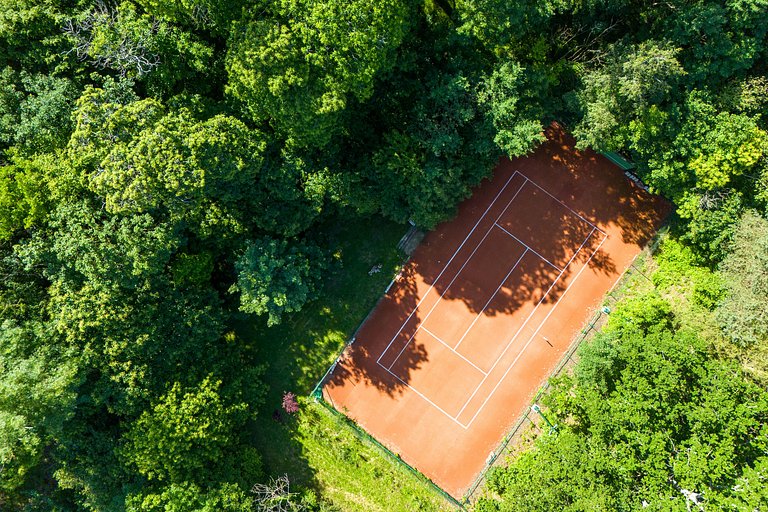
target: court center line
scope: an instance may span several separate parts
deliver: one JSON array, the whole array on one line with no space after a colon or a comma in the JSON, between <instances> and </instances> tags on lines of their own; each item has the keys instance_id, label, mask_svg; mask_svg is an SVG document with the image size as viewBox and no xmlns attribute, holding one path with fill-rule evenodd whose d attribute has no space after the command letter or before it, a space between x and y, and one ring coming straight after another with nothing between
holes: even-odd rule
<instances>
[{"instance_id":1,"label":"court center line","mask_svg":"<svg viewBox=\"0 0 768 512\"><path fill-rule=\"evenodd\" d=\"M581 245L568 262L563 270L553 282L542 297L512 338L508 343L503 351L488 371L488 375L493 371L498 363L504 356L522 331L535 313L554 287L559 281L567 269L593 234L595 230L594 227L587 238L583 241ZM476 388L457 415L457 419L466 407L469 404L485 381L487 375Z\"/></svg>"},{"instance_id":2,"label":"court center line","mask_svg":"<svg viewBox=\"0 0 768 512\"><path fill-rule=\"evenodd\" d=\"M523 176L524 180L523 186L529 179L517 171L514 171L494 198L490 205L486 209L482 215L448 261L435 279L430 287L408 316L392 339L377 360L378 363L387 352L394 341L425 299L453 260L465 244L505 190L508 185L515 176L519 175Z\"/></svg>"},{"instance_id":3,"label":"court center line","mask_svg":"<svg viewBox=\"0 0 768 512\"><path fill-rule=\"evenodd\" d=\"M486 372L480 368L471 361L461 354L457 352L449 345L439 337L433 333L425 327L420 327L420 329L424 331L434 338L442 344L452 352L454 353L466 362L472 366L485 376Z\"/></svg>"},{"instance_id":4,"label":"court center line","mask_svg":"<svg viewBox=\"0 0 768 512\"><path fill-rule=\"evenodd\" d=\"M469 428L481 411L498 388L511 370L522 356L545 324L551 315L562 301L568 291L578 279L582 272L588 267L590 262L608 237L605 233L603 239L598 246L585 263L560 297L557 302L549 312L523 348L510 365L476 412L465 428ZM461 413L456 415L457 421Z\"/></svg>"},{"instance_id":5,"label":"court center line","mask_svg":"<svg viewBox=\"0 0 768 512\"><path fill-rule=\"evenodd\" d=\"M508 272L497 288L479 313L475 317L458 342L452 349L458 354L457 350L459 346L465 338L468 333L500 290L511 274L517 267L529 250L526 245L525 250L515 263L514 265Z\"/></svg>"},{"instance_id":6,"label":"court center line","mask_svg":"<svg viewBox=\"0 0 768 512\"><path fill-rule=\"evenodd\" d=\"M495 222L495 226L501 229L508 235L514 239L536 255L545 262L557 270L557 271L562 272L562 269L545 258L539 253L530 247L517 237L501 225Z\"/></svg>"},{"instance_id":7,"label":"court center line","mask_svg":"<svg viewBox=\"0 0 768 512\"><path fill-rule=\"evenodd\" d=\"M420 325L424 324L429 317L436 308L450 288L480 247L488 236L496 223L504 214L523 188L527 182L527 177L518 190L510 200L480 241L476 246L446 287L438 299L432 306L425 316L420 322ZM409 345L418 330L418 328L409 338L389 367L391 369L402 354ZM432 288L431 286L427 293L424 297L424 299Z\"/></svg>"},{"instance_id":8,"label":"court center line","mask_svg":"<svg viewBox=\"0 0 768 512\"><path fill-rule=\"evenodd\" d=\"M573 209L567 205L561 200L549 192L532 180L528 179L523 173L519 173L522 175L535 186L554 199L577 216L584 221L594 228L598 231L607 236L607 233L605 232Z\"/></svg>"},{"instance_id":9,"label":"court center line","mask_svg":"<svg viewBox=\"0 0 768 512\"><path fill-rule=\"evenodd\" d=\"M413 391L419 396L437 409L453 421L466 430L468 427L463 424L451 415L446 411L436 404L427 397L412 386L403 380L395 374L389 369L377 362L377 364L389 373L396 379Z\"/></svg>"}]
</instances>

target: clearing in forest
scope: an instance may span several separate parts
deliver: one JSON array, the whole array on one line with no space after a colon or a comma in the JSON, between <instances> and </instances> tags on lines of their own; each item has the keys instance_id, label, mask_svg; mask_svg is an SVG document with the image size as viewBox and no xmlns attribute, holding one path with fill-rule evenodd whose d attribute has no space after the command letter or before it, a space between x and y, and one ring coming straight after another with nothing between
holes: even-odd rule
<instances>
[{"instance_id":1,"label":"clearing in forest","mask_svg":"<svg viewBox=\"0 0 768 512\"><path fill-rule=\"evenodd\" d=\"M648 194L603 157L590 151L575 151L572 139L555 125L547 131L548 141L529 157L501 161L490 180L482 184L459 208L458 215L426 236L392 286L362 326L322 385L324 399L457 499L461 497L484 466L486 460L566 351L585 321L658 228L667 210L664 202Z\"/></svg>"}]
</instances>

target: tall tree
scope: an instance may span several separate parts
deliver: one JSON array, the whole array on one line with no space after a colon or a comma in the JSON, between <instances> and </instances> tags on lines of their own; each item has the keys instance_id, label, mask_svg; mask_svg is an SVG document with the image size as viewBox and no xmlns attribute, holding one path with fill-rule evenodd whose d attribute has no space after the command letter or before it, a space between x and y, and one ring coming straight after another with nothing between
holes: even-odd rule
<instances>
[{"instance_id":1,"label":"tall tree","mask_svg":"<svg viewBox=\"0 0 768 512\"><path fill-rule=\"evenodd\" d=\"M628 133L635 123L649 123L659 108L665 108L676 95L678 85L685 72L678 60L679 49L653 41L646 41L637 46L628 47L621 45L612 48L608 63L584 75L584 87L579 96L583 116L574 131L581 147L591 147L597 150L612 151L622 149L633 137Z\"/></svg>"},{"instance_id":2,"label":"tall tree","mask_svg":"<svg viewBox=\"0 0 768 512\"><path fill-rule=\"evenodd\" d=\"M92 8L68 20L63 27L70 44L69 53L99 70L112 70L123 76L145 81L151 91L158 95L167 95L175 90L177 84L182 83L186 89L204 89L207 82L193 79L206 75L212 64L213 49L192 33L169 24L165 19L139 12L134 3L127 0L113 5L97 0Z\"/></svg>"},{"instance_id":3,"label":"tall tree","mask_svg":"<svg viewBox=\"0 0 768 512\"><path fill-rule=\"evenodd\" d=\"M325 257L317 247L304 243L294 243L284 240L265 237L250 242L235 264L238 274L237 283L233 286L231 291L240 293L240 310L261 315L266 314L268 326L279 323L283 314L300 310L303 305L317 296L323 270Z\"/></svg>"},{"instance_id":4,"label":"tall tree","mask_svg":"<svg viewBox=\"0 0 768 512\"><path fill-rule=\"evenodd\" d=\"M11 496L26 483L31 472L42 462L51 446L62 436L64 425L74 414L77 395L75 391L78 381L78 364L73 352L62 347L47 325L37 322L18 323L6 320L0 326L0 466L2 473L0 480L0 500L5 493Z\"/></svg>"},{"instance_id":5,"label":"tall tree","mask_svg":"<svg viewBox=\"0 0 768 512\"><path fill-rule=\"evenodd\" d=\"M350 102L367 100L371 95L375 78L393 67L395 52L408 31L417 5L407 0L386 0L382 2L327 0L320 1L288 0L272 4L253 19L247 19L233 26L227 58L228 93L239 102L253 122L270 124L280 136L301 147L320 148L329 143L333 137L343 132L343 115Z\"/></svg>"},{"instance_id":6,"label":"tall tree","mask_svg":"<svg viewBox=\"0 0 768 512\"><path fill-rule=\"evenodd\" d=\"M235 470L228 467L232 462L228 456L239 447L240 432L249 416L249 406L246 402L222 395L222 382L208 377L194 387L184 389L176 382L152 409L146 411L136 420L123 438L124 443L120 450L121 456L149 480L180 484L187 482L206 482L214 475ZM254 481L261 475L257 473L237 475L244 482ZM251 463L249 470L257 469Z\"/></svg>"}]
</instances>

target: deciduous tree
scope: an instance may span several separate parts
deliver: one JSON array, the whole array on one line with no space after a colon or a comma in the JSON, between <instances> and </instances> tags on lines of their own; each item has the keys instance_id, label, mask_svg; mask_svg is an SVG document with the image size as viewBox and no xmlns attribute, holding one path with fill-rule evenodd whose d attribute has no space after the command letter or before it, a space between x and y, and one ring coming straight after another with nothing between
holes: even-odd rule
<instances>
[{"instance_id":1,"label":"deciduous tree","mask_svg":"<svg viewBox=\"0 0 768 512\"><path fill-rule=\"evenodd\" d=\"M240 293L240 310L261 315L266 314L268 326L279 323L283 314L298 311L307 302L315 298L325 266L323 253L316 247L303 243L265 237L250 242L235 264L238 273L237 282L231 289Z\"/></svg>"},{"instance_id":2,"label":"deciduous tree","mask_svg":"<svg viewBox=\"0 0 768 512\"><path fill-rule=\"evenodd\" d=\"M410 28L417 5L406 0L388 0L380 2L325 0L318 2L302 0L290 0L270 5L265 14L236 24L231 33L227 66L229 76L228 91L233 98L240 102L251 119L259 123L269 123L279 134L298 146L317 148L324 146L343 130L343 114L350 101L364 101L372 95L374 78L392 67L396 50Z\"/></svg>"}]
</instances>

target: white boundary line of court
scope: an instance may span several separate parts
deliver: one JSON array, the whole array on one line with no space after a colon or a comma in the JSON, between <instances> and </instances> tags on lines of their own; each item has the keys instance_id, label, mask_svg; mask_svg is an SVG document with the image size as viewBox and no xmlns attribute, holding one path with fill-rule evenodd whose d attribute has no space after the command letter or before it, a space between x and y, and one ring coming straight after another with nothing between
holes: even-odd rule
<instances>
[{"instance_id":1,"label":"white boundary line of court","mask_svg":"<svg viewBox=\"0 0 768 512\"><path fill-rule=\"evenodd\" d=\"M522 245L528 250L532 252L538 256L542 260L557 270L557 271L562 272L562 269L545 258L539 253L530 247L517 237L501 225L495 222L494 226L499 228L512 238Z\"/></svg>"},{"instance_id":2,"label":"white boundary line of court","mask_svg":"<svg viewBox=\"0 0 768 512\"><path fill-rule=\"evenodd\" d=\"M474 363L461 354L457 352L449 345L439 337L433 333L428 329L426 327L420 326L420 329L424 331L458 356L466 362L475 368L479 371L484 375L488 375L485 371L480 368Z\"/></svg>"},{"instance_id":3,"label":"white boundary line of court","mask_svg":"<svg viewBox=\"0 0 768 512\"><path fill-rule=\"evenodd\" d=\"M472 230L446 264L433 283L402 325L391 341L377 359L377 363L382 366L380 362L396 338L419 307L447 267L489 211L513 177L517 174L521 175L525 180L497 217L483 237L478 243L446 287L443 292L421 321L419 326L409 338L387 368L390 371L410 344L421 327L427 320L452 285L486 239L494 227L498 227L523 246L526 250L534 253L542 260L560 272L554 282L558 281L570 263L580 251L586 241L591 237L595 230L605 233L554 196L550 194L540 186L518 171L514 171L492 203L485 211L482 217L476 223ZM552 263L502 226L498 222L508 209L528 182L546 193L573 214L593 228L585 240L563 269L560 268ZM508 273L481 312L482 313L501 287L510 274ZM458 354L456 350L468 333L469 328L462 336L456 346L451 349ZM478 314L469 327L473 326L479 316Z\"/></svg>"},{"instance_id":4,"label":"white boundary line of court","mask_svg":"<svg viewBox=\"0 0 768 512\"><path fill-rule=\"evenodd\" d=\"M489 205L451 257L447 262L430 287L411 312L377 360L378 364L386 369L388 369L380 364L380 360L389 349L392 344L397 337L416 311L432 289L466 242L471 236L504 191L508 185L517 174L522 174L515 170L508 179ZM526 180L528 178L523 176Z\"/></svg>"},{"instance_id":5,"label":"white boundary line of court","mask_svg":"<svg viewBox=\"0 0 768 512\"><path fill-rule=\"evenodd\" d=\"M498 293L511 274L517 267L528 252L536 252L531 250L524 244L521 244L526 248L515 264L505 276L479 313L475 317L465 331L459 340L453 348L454 351L456 351L469 332L474 326L477 321L482 315L488 306Z\"/></svg>"},{"instance_id":6,"label":"white boundary line of court","mask_svg":"<svg viewBox=\"0 0 768 512\"><path fill-rule=\"evenodd\" d=\"M535 186L558 202L564 207L580 218L582 220L594 228L594 229L607 236L607 233L585 218L577 212L567 205L561 200L555 196L533 181L529 179L524 175L520 173L522 175Z\"/></svg>"},{"instance_id":7,"label":"white boundary line of court","mask_svg":"<svg viewBox=\"0 0 768 512\"><path fill-rule=\"evenodd\" d=\"M575 277L560 297L555 305L542 322L523 348L517 358L505 372L490 394L486 398L477 411L469 423L465 424L457 419L468 403L474 396L485 381L485 377L481 382L456 416L456 418L435 403L423 393L394 373L388 368L378 362L376 363L396 379L465 430L469 428L503 380L517 361L525 351L541 328L567 292L575 282L607 238L607 234L598 246L593 252ZM558 277L537 304L536 308L529 315L510 341L505 349L494 364L494 367L503 356L530 319L533 314L547 296L549 292L557 281ZM591 237L595 230L593 229L587 239L582 243L582 247ZM581 250L581 246L569 262L570 263ZM563 272L569 267L567 264Z\"/></svg>"},{"instance_id":8,"label":"white boundary line of court","mask_svg":"<svg viewBox=\"0 0 768 512\"><path fill-rule=\"evenodd\" d=\"M431 405L448 417L450 419L463 428L467 429L468 427L464 425L446 411L436 404L422 393L395 374L390 370L383 365L379 364L381 367L396 379L406 386Z\"/></svg>"},{"instance_id":9,"label":"white boundary line of court","mask_svg":"<svg viewBox=\"0 0 768 512\"><path fill-rule=\"evenodd\" d=\"M509 341L502 352L497 358L494 363L488 371L488 375L493 371L499 362L517 339L520 334L527 325L530 320L555 286L560 280L565 272L595 232L594 227L587 237L582 243L579 248L572 256L561 272L552 283L525 320L520 326L515 334ZM480 383L466 401L456 416L457 419L468 405L485 382L487 375ZM530 339L522 350L524 351L530 343ZM573 283L572 281L566 289L566 291ZM594 253L588 258L591 260Z\"/></svg>"},{"instance_id":10,"label":"white boundary line of court","mask_svg":"<svg viewBox=\"0 0 768 512\"><path fill-rule=\"evenodd\" d=\"M561 302L568 291L578 279L582 273L589 265L589 263L608 237L607 233L603 233L604 235L603 239L587 260L563 293L539 325L534 333L530 337L528 341L523 347L520 352L506 370L493 389L486 397L465 428L469 428L509 373L526 351L536 336L544 326L551 315Z\"/></svg>"},{"instance_id":11,"label":"white boundary line of court","mask_svg":"<svg viewBox=\"0 0 768 512\"><path fill-rule=\"evenodd\" d=\"M432 306L420 323L422 324L426 321L463 270L485 240L492 230L495 224L507 210L509 206L514 200L528 181L528 177L522 176L526 179L510 200L482 238L475 247L449 283L438 299ZM377 360L379 364L381 359L394 341L430 292L453 259L469 238L482 220L490 210L490 206L486 210L481 218L475 225L472 230L446 264L433 283L416 306L387 346ZM395 358L387 369L391 369L405 350L410 344L418 330L417 328L400 350ZM506 183L504 189L514 176L521 173L515 172ZM501 191L496 197L491 205L491 207L500 196Z\"/></svg>"},{"instance_id":12,"label":"white boundary line of court","mask_svg":"<svg viewBox=\"0 0 768 512\"><path fill-rule=\"evenodd\" d=\"M387 372L464 429L468 429L506 377L546 322L568 291L578 278L608 237L607 233L586 219L550 193L518 171L514 171L497 195L445 265L430 287L408 316L392 339L376 361ZM589 234L556 278L491 367L486 373L453 349L454 352L484 375L483 379L455 417L436 404L422 393L394 373L388 368L380 363L381 358L386 354L392 344L453 260L471 236L512 180L519 173L525 180L513 197L506 205L499 216L477 245L421 323L423 323L439 302L493 228L498 227L525 247L524 255L530 250L546 263L557 269L557 267L497 223L498 219L503 215L528 181L554 199L564 207L593 228ZM468 424L461 423L457 418L461 414L490 374L515 340L552 289L592 236L596 230L605 236L568 286L531 336L518 355L499 380L494 388L485 399ZM425 328L422 328L431 336L451 350L449 345ZM392 363L396 362L415 335L415 332ZM509 272L502 283L508 278Z\"/></svg>"}]
</instances>

